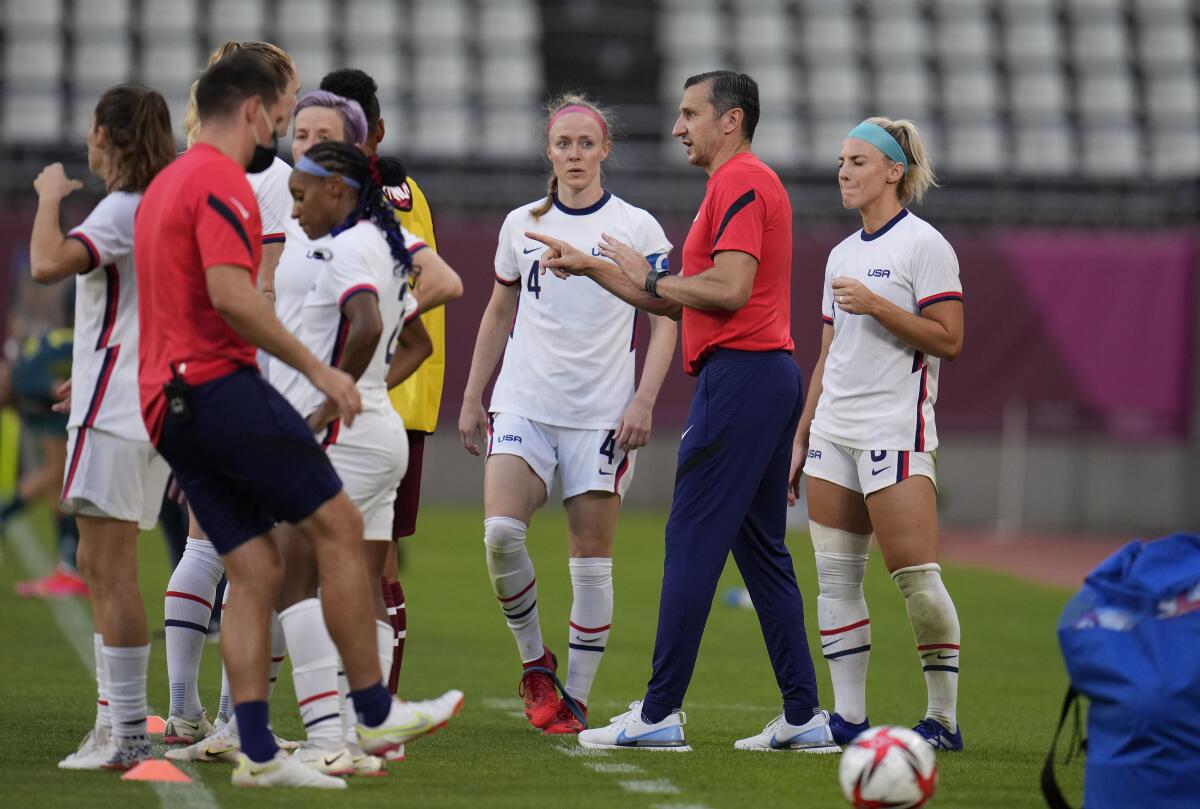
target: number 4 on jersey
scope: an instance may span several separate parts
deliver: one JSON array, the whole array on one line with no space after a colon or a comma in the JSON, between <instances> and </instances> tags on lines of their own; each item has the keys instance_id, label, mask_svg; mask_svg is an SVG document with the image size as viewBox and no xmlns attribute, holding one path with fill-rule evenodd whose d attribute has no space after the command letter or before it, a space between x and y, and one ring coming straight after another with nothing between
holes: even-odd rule
<instances>
[{"instance_id":1,"label":"number 4 on jersey","mask_svg":"<svg viewBox=\"0 0 1200 809\"><path fill-rule=\"evenodd\" d=\"M535 299L540 299L541 286L540 283L540 261L534 261L528 275L527 286L527 290L535 295Z\"/></svg>"}]
</instances>

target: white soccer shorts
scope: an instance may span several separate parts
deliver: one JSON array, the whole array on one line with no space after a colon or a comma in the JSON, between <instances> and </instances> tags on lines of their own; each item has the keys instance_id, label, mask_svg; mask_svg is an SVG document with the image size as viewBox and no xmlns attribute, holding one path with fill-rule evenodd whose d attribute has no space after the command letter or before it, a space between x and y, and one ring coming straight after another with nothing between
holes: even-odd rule
<instances>
[{"instance_id":1,"label":"white soccer shorts","mask_svg":"<svg viewBox=\"0 0 1200 809\"><path fill-rule=\"evenodd\" d=\"M900 482L914 475L929 477L936 489L936 451L926 452L886 450L860 450L836 443L812 433L804 470L809 476L829 481L866 496Z\"/></svg>"},{"instance_id":2,"label":"white soccer shorts","mask_svg":"<svg viewBox=\"0 0 1200 809\"><path fill-rule=\"evenodd\" d=\"M152 529L157 523L170 468L150 443L123 438L105 431L88 428L71 428L68 432L68 451L61 505L62 512L75 515L135 522L144 530Z\"/></svg>"},{"instance_id":3,"label":"white soccer shorts","mask_svg":"<svg viewBox=\"0 0 1200 809\"><path fill-rule=\"evenodd\" d=\"M397 488L407 469L409 452L407 436L402 421L391 414L364 412L357 417L349 436L343 426L340 439L326 449L331 462L342 482L347 495L362 514L364 523L364 536L366 540L392 541L393 512Z\"/></svg>"},{"instance_id":4,"label":"white soccer shorts","mask_svg":"<svg viewBox=\"0 0 1200 809\"><path fill-rule=\"evenodd\" d=\"M590 491L612 492L623 498L633 478L637 450L626 452L615 445L615 430L572 429L549 425L506 413L495 413L490 416L488 455L505 454L521 457L542 480L549 494L557 472L562 491L562 500Z\"/></svg>"}]
</instances>

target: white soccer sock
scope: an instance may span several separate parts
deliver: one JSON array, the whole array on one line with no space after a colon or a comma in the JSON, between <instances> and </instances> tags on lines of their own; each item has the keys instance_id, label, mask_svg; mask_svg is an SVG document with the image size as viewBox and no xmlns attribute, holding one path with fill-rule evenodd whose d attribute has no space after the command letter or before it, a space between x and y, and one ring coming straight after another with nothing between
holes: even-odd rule
<instances>
[{"instance_id":1,"label":"white soccer sock","mask_svg":"<svg viewBox=\"0 0 1200 809\"><path fill-rule=\"evenodd\" d=\"M394 651L395 634L391 624L387 621L376 619L376 625L377 643L379 660L385 687L387 678L391 668Z\"/></svg>"},{"instance_id":2,"label":"white soccer sock","mask_svg":"<svg viewBox=\"0 0 1200 809\"><path fill-rule=\"evenodd\" d=\"M168 583L164 601L165 639L170 697L169 714L192 720L198 718L203 710L197 684L201 658L213 607L217 587L225 568L213 545L205 539L188 538L184 552Z\"/></svg>"},{"instance_id":3,"label":"white soccer sock","mask_svg":"<svg viewBox=\"0 0 1200 809\"><path fill-rule=\"evenodd\" d=\"M273 694L278 677L278 674L286 655L287 649L287 643L282 627L280 614L273 610L271 614L271 657L269 669L268 702Z\"/></svg>"},{"instance_id":4,"label":"white soccer sock","mask_svg":"<svg viewBox=\"0 0 1200 809\"><path fill-rule=\"evenodd\" d=\"M516 641L522 662L534 661L543 656L544 650L537 609L537 589L535 572L525 544L527 525L519 520L505 517L491 517L484 520L487 565L494 592Z\"/></svg>"},{"instance_id":5,"label":"white soccer sock","mask_svg":"<svg viewBox=\"0 0 1200 809\"><path fill-rule=\"evenodd\" d=\"M613 611L612 558L571 558L568 562L573 594L569 628L569 655L566 691L573 698L586 704L609 637Z\"/></svg>"},{"instance_id":6,"label":"white soccer sock","mask_svg":"<svg viewBox=\"0 0 1200 809\"><path fill-rule=\"evenodd\" d=\"M104 645L102 649L107 679L107 689L113 734L120 738L145 737L147 732L146 722L147 710L146 681L150 644L136 647L115 647Z\"/></svg>"},{"instance_id":7,"label":"white soccer sock","mask_svg":"<svg viewBox=\"0 0 1200 809\"><path fill-rule=\"evenodd\" d=\"M97 701L97 710L95 727L111 729L111 716L107 692L107 675L103 652L103 636L99 633L94 633L94 656L96 669L97 689L98 696Z\"/></svg>"},{"instance_id":8,"label":"white soccer sock","mask_svg":"<svg viewBox=\"0 0 1200 809\"><path fill-rule=\"evenodd\" d=\"M960 627L955 607L942 581L938 564L931 563L898 569L891 576L905 598L907 610L921 660L928 693L927 717L936 719L952 731L957 729L956 707L959 673Z\"/></svg>"},{"instance_id":9,"label":"white soccer sock","mask_svg":"<svg viewBox=\"0 0 1200 809\"><path fill-rule=\"evenodd\" d=\"M223 660L222 660L221 683L218 711L218 718L231 723L235 718L228 674ZM221 621L224 628L224 610L230 598L232 587L228 582L225 588L221 608L222 612Z\"/></svg>"},{"instance_id":10,"label":"white soccer sock","mask_svg":"<svg viewBox=\"0 0 1200 809\"><path fill-rule=\"evenodd\" d=\"M279 617L292 661L292 676L301 717L310 740L340 744L342 736L338 679L340 666L336 647L326 627L320 601L314 597L299 602L283 611Z\"/></svg>"},{"instance_id":11,"label":"white soccer sock","mask_svg":"<svg viewBox=\"0 0 1200 809\"><path fill-rule=\"evenodd\" d=\"M871 626L863 588L868 559L870 535L861 535L827 527L810 521L809 525L814 548L819 590L817 602L818 622L824 655L829 667L835 698L835 711L849 723L858 724L866 720L866 682L871 640Z\"/></svg>"}]
</instances>

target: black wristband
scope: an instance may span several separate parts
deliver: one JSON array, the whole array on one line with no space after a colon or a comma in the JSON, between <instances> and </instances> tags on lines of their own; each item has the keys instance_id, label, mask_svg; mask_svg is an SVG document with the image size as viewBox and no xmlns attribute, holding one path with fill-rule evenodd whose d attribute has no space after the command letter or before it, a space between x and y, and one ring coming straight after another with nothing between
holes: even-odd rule
<instances>
[{"instance_id":1,"label":"black wristband","mask_svg":"<svg viewBox=\"0 0 1200 809\"><path fill-rule=\"evenodd\" d=\"M656 290L658 280L664 276L670 274L669 271L662 271L650 270L647 275L644 284L644 290L650 297L660 298Z\"/></svg>"}]
</instances>

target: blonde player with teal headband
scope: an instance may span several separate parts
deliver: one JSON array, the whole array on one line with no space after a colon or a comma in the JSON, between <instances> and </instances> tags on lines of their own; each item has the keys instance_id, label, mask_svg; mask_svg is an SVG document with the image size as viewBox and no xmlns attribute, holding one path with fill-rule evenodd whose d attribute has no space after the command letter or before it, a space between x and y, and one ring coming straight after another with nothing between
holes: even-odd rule
<instances>
[{"instance_id":1,"label":"blonde player with teal headband","mask_svg":"<svg viewBox=\"0 0 1200 809\"><path fill-rule=\"evenodd\" d=\"M800 471L808 472L807 500L819 582L818 619L824 655L829 663L837 706L830 723L836 741L844 745L869 726L864 700L871 627L863 590L870 541L873 533L888 569L904 597L928 691L928 711L915 730L937 750L963 750L956 714L960 640L957 612L941 578L938 554L935 403L941 361L957 358L963 341L962 289L955 252L940 233L904 206L919 201L936 182L917 129L909 120L867 119L848 133L841 146L838 177L844 207L860 211L863 227L832 250L824 282L822 347L794 441L789 502L798 498Z\"/></svg>"}]
</instances>

